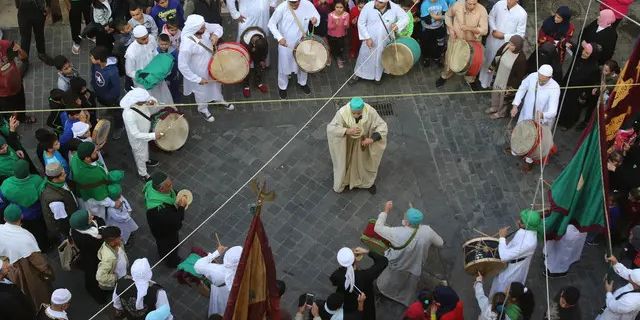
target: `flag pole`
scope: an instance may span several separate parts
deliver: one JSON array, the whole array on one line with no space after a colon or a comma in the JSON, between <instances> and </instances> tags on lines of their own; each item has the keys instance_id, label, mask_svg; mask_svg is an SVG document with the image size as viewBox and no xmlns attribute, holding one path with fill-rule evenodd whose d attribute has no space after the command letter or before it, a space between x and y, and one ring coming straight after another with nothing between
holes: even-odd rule
<instances>
[{"instance_id":1,"label":"flag pole","mask_svg":"<svg viewBox=\"0 0 640 320\"><path fill-rule=\"evenodd\" d=\"M603 135L602 126L604 111L605 104L603 102L604 91L602 87L602 82L601 80L600 96L599 94L598 103L597 114L595 119L597 127L598 133L599 160L601 165L600 169L600 173L602 184L602 188L604 213L605 221L607 232L607 240L609 255L613 255L611 234L611 230L608 211L607 198L607 193L604 173L606 162L604 165L602 160L605 160L606 152L603 152L602 145L602 139ZM601 75L604 77L604 74Z\"/></svg>"}]
</instances>

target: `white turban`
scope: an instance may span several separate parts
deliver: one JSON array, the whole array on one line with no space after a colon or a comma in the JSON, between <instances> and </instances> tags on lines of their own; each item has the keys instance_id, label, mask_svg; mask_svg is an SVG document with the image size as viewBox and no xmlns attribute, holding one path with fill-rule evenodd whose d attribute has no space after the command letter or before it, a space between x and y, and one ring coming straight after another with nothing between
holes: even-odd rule
<instances>
[{"instance_id":1,"label":"white turban","mask_svg":"<svg viewBox=\"0 0 640 320\"><path fill-rule=\"evenodd\" d=\"M120 106L123 108L129 108L136 104L136 103L149 101L152 97L147 90L140 88L134 88L128 92L120 101Z\"/></svg>"},{"instance_id":2,"label":"white turban","mask_svg":"<svg viewBox=\"0 0 640 320\"><path fill-rule=\"evenodd\" d=\"M346 247L342 247L338 252L337 256L337 260L341 266L346 268L345 277L345 281L344 286L346 291L353 292L353 288L355 284L355 276L354 271L353 264L355 260L355 256L352 249Z\"/></svg>"},{"instance_id":3,"label":"white turban","mask_svg":"<svg viewBox=\"0 0 640 320\"><path fill-rule=\"evenodd\" d=\"M141 38L147 35L148 35L148 31L146 27L143 25L139 25L135 27L134 26L132 33L135 38Z\"/></svg>"},{"instance_id":4,"label":"white turban","mask_svg":"<svg viewBox=\"0 0 640 320\"><path fill-rule=\"evenodd\" d=\"M68 303L71 300L72 296L71 292L67 289L63 288L59 288L61 289L57 289L52 293L51 298L51 303L55 305L60 305Z\"/></svg>"},{"instance_id":5,"label":"white turban","mask_svg":"<svg viewBox=\"0 0 640 320\"><path fill-rule=\"evenodd\" d=\"M144 308L143 298L146 296L149 285L149 282L152 277L152 271L148 261L145 257L134 261L131 267L131 275L135 285L137 291L136 304L136 309L140 310Z\"/></svg>"},{"instance_id":6,"label":"white turban","mask_svg":"<svg viewBox=\"0 0 640 320\"><path fill-rule=\"evenodd\" d=\"M205 21L202 15L192 14L187 17L183 28L181 31L181 41L183 41L197 32L205 25Z\"/></svg>"},{"instance_id":7,"label":"white turban","mask_svg":"<svg viewBox=\"0 0 640 320\"><path fill-rule=\"evenodd\" d=\"M84 136L89 130L90 126L90 125L86 123L81 121L76 121L72 126L73 137L76 138Z\"/></svg>"},{"instance_id":8,"label":"white turban","mask_svg":"<svg viewBox=\"0 0 640 320\"><path fill-rule=\"evenodd\" d=\"M225 283L228 289L231 290L234 281L236 270L238 266L243 250L242 246L235 246L226 251L223 260L223 265L225 269Z\"/></svg>"},{"instance_id":9,"label":"white turban","mask_svg":"<svg viewBox=\"0 0 640 320\"><path fill-rule=\"evenodd\" d=\"M553 75L553 69L550 65L546 64L543 65L539 67L541 68L538 69L538 73L541 75L545 76L550 77Z\"/></svg>"}]
</instances>

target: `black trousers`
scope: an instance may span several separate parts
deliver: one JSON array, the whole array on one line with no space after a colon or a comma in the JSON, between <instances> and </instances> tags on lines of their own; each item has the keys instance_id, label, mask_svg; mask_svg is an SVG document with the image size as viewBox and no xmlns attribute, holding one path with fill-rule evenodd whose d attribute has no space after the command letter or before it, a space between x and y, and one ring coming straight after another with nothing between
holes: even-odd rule
<instances>
[{"instance_id":1,"label":"black trousers","mask_svg":"<svg viewBox=\"0 0 640 320\"><path fill-rule=\"evenodd\" d=\"M164 257L169 251L179 244L179 235L177 232L172 234L163 235L163 237L155 237L157 249L158 254L160 259ZM179 261L178 252L178 248L172 252L164 261L165 264L171 267L177 266L181 261Z\"/></svg>"},{"instance_id":2,"label":"black trousers","mask_svg":"<svg viewBox=\"0 0 640 320\"><path fill-rule=\"evenodd\" d=\"M262 84L263 75L265 70L258 65L254 65L254 67L250 68L249 74L247 76L243 82L244 87L250 87L252 83L256 86Z\"/></svg>"},{"instance_id":3,"label":"black trousers","mask_svg":"<svg viewBox=\"0 0 640 320\"><path fill-rule=\"evenodd\" d=\"M29 9L18 9L18 20L19 30L21 38L21 47L28 55L30 51L30 47L32 32L33 32L35 38L36 46L38 53L42 54L46 53L44 29L46 17L40 13Z\"/></svg>"},{"instance_id":4,"label":"black trousers","mask_svg":"<svg viewBox=\"0 0 640 320\"><path fill-rule=\"evenodd\" d=\"M445 43L446 30L444 26L436 29L424 29L421 34L421 47L423 54L423 60L430 59L437 60L441 59Z\"/></svg>"},{"instance_id":5,"label":"black trousers","mask_svg":"<svg viewBox=\"0 0 640 320\"><path fill-rule=\"evenodd\" d=\"M109 109L108 108L107 113L113 117L113 124L116 129L124 128L124 124L122 116L122 111L121 107L116 109ZM97 98L97 100L102 106L109 107L118 107L120 103L116 102L110 101L106 101L99 98Z\"/></svg>"},{"instance_id":6,"label":"black trousers","mask_svg":"<svg viewBox=\"0 0 640 320\"><path fill-rule=\"evenodd\" d=\"M327 36L330 48L330 50L332 57L336 59L340 59L344 60L345 42L345 37L337 37Z\"/></svg>"},{"instance_id":7,"label":"black trousers","mask_svg":"<svg viewBox=\"0 0 640 320\"><path fill-rule=\"evenodd\" d=\"M79 45L83 39L80 36L82 29L82 18L84 18L85 25L89 25L92 21L91 14L91 8L89 2L85 0L81 0L77 1L71 1L71 4L69 12L69 19L72 39L75 43Z\"/></svg>"}]
</instances>

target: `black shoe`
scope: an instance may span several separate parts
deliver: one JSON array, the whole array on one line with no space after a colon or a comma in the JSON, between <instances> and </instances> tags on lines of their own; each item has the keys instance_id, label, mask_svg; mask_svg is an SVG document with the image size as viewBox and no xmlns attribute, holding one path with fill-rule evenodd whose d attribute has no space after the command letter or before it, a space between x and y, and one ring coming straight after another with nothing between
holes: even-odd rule
<instances>
[{"instance_id":1,"label":"black shoe","mask_svg":"<svg viewBox=\"0 0 640 320\"><path fill-rule=\"evenodd\" d=\"M50 56L45 53L39 53L38 56L39 59L47 65L49 66L53 66L53 60Z\"/></svg>"},{"instance_id":2,"label":"black shoe","mask_svg":"<svg viewBox=\"0 0 640 320\"><path fill-rule=\"evenodd\" d=\"M547 270L543 269L542 274L543 272L543 275L549 278L562 278L567 276L567 272L561 273L552 273Z\"/></svg>"},{"instance_id":3,"label":"black shoe","mask_svg":"<svg viewBox=\"0 0 640 320\"><path fill-rule=\"evenodd\" d=\"M372 186L367 189L369 193L373 195L376 194L377 189L375 184L372 185Z\"/></svg>"},{"instance_id":4,"label":"black shoe","mask_svg":"<svg viewBox=\"0 0 640 320\"><path fill-rule=\"evenodd\" d=\"M139 176L140 179L144 182L148 182L151 178L148 174L147 176Z\"/></svg>"},{"instance_id":5,"label":"black shoe","mask_svg":"<svg viewBox=\"0 0 640 320\"><path fill-rule=\"evenodd\" d=\"M307 85L301 85L300 87L305 94L308 95L311 93L311 90L309 86Z\"/></svg>"},{"instance_id":6,"label":"black shoe","mask_svg":"<svg viewBox=\"0 0 640 320\"><path fill-rule=\"evenodd\" d=\"M279 89L279 95L280 99L287 99L287 92L288 91L284 90Z\"/></svg>"},{"instance_id":7,"label":"black shoe","mask_svg":"<svg viewBox=\"0 0 640 320\"><path fill-rule=\"evenodd\" d=\"M444 85L446 81L447 80L441 77L437 80L436 79L436 84L435 82L436 87L440 87Z\"/></svg>"},{"instance_id":8,"label":"black shoe","mask_svg":"<svg viewBox=\"0 0 640 320\"><path fill-rule=\"evenodd\" d=\"M360 79L359 77L354 75L349 81L348 83L349 85L353 85L357 83Z\"/></svg>"},{"instance_id":9,"label":"black shoe","mask_svg":"<svg viewBox=\"0 0 640 320\"><path fill-rule=\"evenodd\" d=\"M431 62L429 59L424 59L422 63L423 67L428 68L430 66Z\"/></svg>"},{"instance_id":10,"label":"black shoe","mask_svg":"<svg viewBox=\"0 0 640 320\"><path fill-rule=\"evenodd\" d=\"M573 129L577 131L581 131L583 130L587 127L587 123L586 122L582 122L578 124L577 124L575 128Z\"/></svg>"},{"instance_id":11,"label":"black shoe","mask_svg":"<svg viewBox=\"0 0 640 320\"><path fill-rule=\"evenodd\" d=\"M482 91L483 89L478 80L475 81L469 84L472 91Z\"/></svg>"},{"instance_id":12,"label":"black shoe","mask_svg":"<svg viewBox=\"0 0 640 320\"><path fill-rule=\"evenodd\" d=\"M146 166L149 167L155 167L159 165L159 161L151 159L150 160L146 162Z\"/></svg>"}]
</instances>

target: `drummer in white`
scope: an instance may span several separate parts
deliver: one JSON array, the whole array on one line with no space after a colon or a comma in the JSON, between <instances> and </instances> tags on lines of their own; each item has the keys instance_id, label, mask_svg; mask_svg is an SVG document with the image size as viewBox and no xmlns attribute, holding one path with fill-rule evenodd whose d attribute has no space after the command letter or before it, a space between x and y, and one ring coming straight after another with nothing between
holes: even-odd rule
<instances>
[{"instance_id":1,"label":"drummer in white","mask_svg":"<svg viewBox=\"0 0 640 320\"><path fill-rule=\"evenodd\" d=\"M508 42L513 35L518 35L524 38L526 29L527 15L526 11L518 4L518 0L501 0L494 5L489 14L488 24L489 28L489 32L485 46L484 57L484 62L479 75L479 80L482 87L486 88L490 87L493 76L489 71L489 67L493 61L498 50L503 44Z\"/></svg>"},{"instance_id":2,"label":"drummer in white","mask_svg":"<svg viewBox=\"0 0 640 320\"><path fill-rule=\"evenodd\" d=\"M237 8L236 5L236 1L227 1L227 6L231 16L238 24L238 31L236 41L240 43L240 37L245 30L250 27L260 27L264 32L268 31L268 25L270 12L270 8L275 7L278 1L274 0L237 0Z\"/></svg>"},{"instance_id":3,"label":"drummer in white","mask_svg":"<svg viewBox=\"0 0 640 320\"><path fill-rule=\"evenodd\" d=\"M294 58L293 51L297 43L308 31L309 21L314 26L318 26L320 22L320 15L312 3L307 0L288 0L278 5L269 21L268 26L270 31L278 42L278 79L279 95L281 99L286 99L287 95L288 78L292 73L296 73L298 84L306 95L312 93L307 83L308 74L299 68Z\"/></svg>"},{"instance_id":4,"label":"drummer in white","mask_svg":"<svg viewBox=\"0 0 640 320\"><path fill-rule=\"evenodd\" d=\"M202 16L196 14L192 14L187 17L184 27L181 32L181 37L178 62L178 68L184 77L183 88L183 95L189 95L193 92L198 110L208 122L213 122L215 119L208 109L208 103L214 101L218 101L225 106L226 110L235 110L234 106L225 102L222 93L221 84L209 77L209 62L211 59L214 46L223 34L223 29L221 25L217 24L206 23Z\"/></svg>"},{"instance_id":5,"label":"drummer in white","mask_svg":"<svg viewBox=\"0 0 640 320\"><path fill-rule=\"evenodd\" d=\"M405 28L409 21L407 13L403 11L401 7L395 3L388 0L377 0L366 3L360 13L358 20L358 28L359 38L362 42L355 68L355 75L351 83L356 81L360 78L368 80L374 80L379 85L383 73L382 60L382 53L384 48L392 39L393 35L388 34Z\"/></svg>"}]
</instances>

